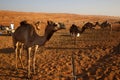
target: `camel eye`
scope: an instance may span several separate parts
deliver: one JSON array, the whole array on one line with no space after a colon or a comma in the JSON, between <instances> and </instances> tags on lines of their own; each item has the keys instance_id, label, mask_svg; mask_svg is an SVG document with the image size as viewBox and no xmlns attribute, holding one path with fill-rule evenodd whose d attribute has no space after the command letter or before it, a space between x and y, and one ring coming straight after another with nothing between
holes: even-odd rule
<instances>
[{"instance_id":1,"label":"camel eye","mask_svg":"<svg viewBox=\"0 0 120 80\"><path fill-rule=\"evenodd\" d=\"M58 26L58 23L54 23L54 26Z\"/></svg>"},{"instance_id":2,"label":"camel eye","mask_svg":"<svg viewBox=\"0 0 120 80\"><path fill-rule=\"evenodd\" d=\"M60 28L60 24L59 23L55 23L56 28Z\"/></svg>"}]
</instances>

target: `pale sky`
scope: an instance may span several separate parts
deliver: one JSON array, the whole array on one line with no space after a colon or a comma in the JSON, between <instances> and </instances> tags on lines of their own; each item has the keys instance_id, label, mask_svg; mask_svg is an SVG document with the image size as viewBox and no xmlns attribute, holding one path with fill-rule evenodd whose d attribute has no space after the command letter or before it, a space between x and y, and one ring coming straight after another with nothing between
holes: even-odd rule
<instances>
[{"instance_id":1,"label":"pale sky","mask_svg":"<svg viewBox=\"0 0 120 80\"><path fill-rule=\"evenodd\" d=\"M103 15L116 16L120 16L120 0L0 0L0 10L9 10L16 11L33 12L39 12L56 13L72 13L86 15Z\"/></svg>"}]
</instances>

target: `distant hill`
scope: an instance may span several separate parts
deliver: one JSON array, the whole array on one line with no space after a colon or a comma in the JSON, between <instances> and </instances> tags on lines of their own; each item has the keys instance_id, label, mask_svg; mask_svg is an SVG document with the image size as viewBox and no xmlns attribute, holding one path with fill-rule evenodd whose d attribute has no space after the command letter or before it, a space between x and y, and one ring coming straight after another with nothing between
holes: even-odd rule
<instances>
[{"instance_id":1,"label":"distant hill","mask_svg":"<svg viewBox=\"0 0 120 80\"><path fill-rule=\"evenodd\" d=\"M98 21L101 22L107 20L110 22L114 22L120 20L120 17L113 16L109 16L93 15L83 15L77 14L61 13L45 13L29 12L21 12L11 11L7 11L1 10L0 13L0 24L4 25L8 25L12 22L14 22L15 25L18 26L20 21L24 20L28 20L30 22L39 21L46 22L47 20L51 20L56 21L63 22L69 26L70 25L73 23L80 25L83 25L81 24L89 21L92 22Z\"/></svg>"}]
</instances>

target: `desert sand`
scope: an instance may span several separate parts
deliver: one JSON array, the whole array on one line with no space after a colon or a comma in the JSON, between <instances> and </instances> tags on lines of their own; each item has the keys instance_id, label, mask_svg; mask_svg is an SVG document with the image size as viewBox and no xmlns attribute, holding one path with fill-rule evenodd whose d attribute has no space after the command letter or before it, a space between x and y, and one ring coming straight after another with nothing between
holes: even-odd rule
<instances>
[{"instance_id":1,"label":"desert sand","mask_svg":"<svg viewBox=\"0 0 120 80\"><path fill-rule=\"evenodd\" d=\"M9 26L11 22L14 22L15 26L15 30L19 25L20 21L25 20L32 24L32 23L36 21L40 21L42 22L40 25L40 30L36 30L39 35L43 35L45 27L47 20L51 20L57 22L62 22L66 25L66 29L65 30L61 30L55 33L52 37L44 46L39 48L37 52L36 69L37 74L32 74L31 80L73 80L74 77L77 77L77 80L120 80L120 24L115 23L115 22L120 20L120 17L110 16L90 15L67 14L65 13L41 13L25 12L5 11L0 11L0 25L3 24L1 25ZM27 78L27 56L26 51L23 51L22 58L23 64L24 62L25 69L22 69L22 67L19 63L19 67L18 71L16 70L15 65L15 52L13 47L12 38L11 36L1 35L0 36L0 80L26 80ZM112 24L112 31L111 33L109 29L104 30L102 29L91 30L89 29L84 32L81 36L77 38L76 44L74 44L74 38L70 36L69 29L70 27L73 23L81 27L88 21L93 23L97 21L101 22L105 21L106 20ZM73 65L72 60L74 60L74 72L75 74L73 76ZM73 54L73 59L72 57Z\"/></svg>"}]
</instances>

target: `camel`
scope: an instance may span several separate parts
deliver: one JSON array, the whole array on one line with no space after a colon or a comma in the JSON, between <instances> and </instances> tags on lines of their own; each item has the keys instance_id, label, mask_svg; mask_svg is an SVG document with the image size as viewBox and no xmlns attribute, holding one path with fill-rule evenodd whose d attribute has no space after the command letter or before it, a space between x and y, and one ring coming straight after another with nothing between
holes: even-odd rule
<instances>
[{"instance_id":1,"label":"camel","mask_svg":"<svg viewBox=\"0 0 120 80\"><path fill-rule=\"evenodd\" d=\"M95 28L98 24L98 22L97 22L94 24L90 22L86 22L88 23L85 23L83 27L85 27L87 29L95 29Z\"/></svg>"},{"instance_id":2,"label":"camel","mask_svg":"<svg viewBox=\"0 0 120 80\"><path fill-rule=\"evenodd\" d=\"M72 27L71 25L69 32L70 30L70 35L73 36L79 37L80 33L79 27L77 25L73 24L72 23Z\"/></svg>"},{"instance_id":3,"label":"camel","mask_svg":"<svg viewBox=\"0 0 120 80\"><path fill-rule=\"evenodd\" d=\"M102 29L109 28L111 32L112 30L112 26L109 22L108 24L108 21L104 21L104 22L100 24L98 22L98 24Z\"/></svg>"},{"instance_id":4,"label":"camel","mask_svg":"<svg viewBox=\"0 0 120 80\"><path fill-rule=\"evenodd\" d=\"M91 23L86 23L80 30L79 26L78 26L74 24L73 23L69 30L71 35L77 37L81 36L79 35L81 34L87 29L91 27ZM97 25L96 23L95 25ZM90 26L89 27L89 25L90 25ZM93 25L92 24L92 26L93 26Z\"/></svg>"},{"instance_id":5,"label":"camel","mask_svg":"<svg viewBox=\"0 0 120 80\"><path fill-rule=\"evenodd\" d=\"M95 29L96 26L100 24L97 22L95 24L88 22L84 24L81 30L79 28L77 25L73 24L72 25L70 28L70 30L69 30L71 35L76 35L74 36L80 37L78 36L86 30L84 29Z\"/></svg>"},{"instance_id":6,"label":"camel","mask_svg":"<svg viewBox=\"0 0 120 80\"><path fill-rule=\"evenodd\" d=\"M9 30L9 26L6 26L0 25L0 30L5 30L5 31Z\"/></svg>"},{"instance_id":7,"label":"camel","mask_svg":"<svg viewBox=\"0 0 120 80\"><path fill-rule=\"evenodd\" d=\"M40 36L36 33L35 28L30 24L26 22L28 21L22 21L21 20L20 25L15 31L12 36L13 40L13 44L15 49L16 57L16 70L17 68L17 63L18 65L17 61L18 55L20 59L20 61L23 67L23 65L21 59L21 55L22 49L26 49L27 50L28 62L28 78L30 78L31 72L30 67L31 63L30 65L31 61L30 59L31 53L31 49L33 49L32 47L34 47L33 59L33 70L35 74L35 66L36 54L38 47L45 45L46 42L50 40L50 39L54 33L55 32L62 29L65 29L65 25L61 23L56 23L52 21L47 21L47 27L46 25L44 36ZM19 50L19 54L18 52Z\"/></svg>"},{"instance_id":8,"label":"camel","mask_svg":"<svg viewBox=\"0 0 120 80\"><path fill-rule=\"evenodd\" d=\"M0 30L7 34L8 35L10 35L11 37L12 33L14 33L15 30L14 29L10 29L10 28L11 27L7 26L0 25Z\"/></svg>"},{"instance_id":9,"label":"camel","mask_svg":"<svg viewBox=\"0 0 120 80\"><path fill-rule=\"evenodd\" d=\"M82 29L78 28L80 27L74 24L73 23L69 30L72 37L73 35L74 37L74 44L76 44L76 37L78 37L85 31L86 27L82 27Z\"/></svg>"},{"instance_id":10,"label":"camel","mask_svg":"<svg viewBox=\"0 0 120 80\"><path fill-rule=\"evenodd\" d=\"M35 22L32 23L35 25L36 30L40 30L40 26L39 26L41 22L39 21Z\"/></svg>"},{"instance_id":11,"label":"camel","mask_svg":"<svg viewBox=\"0 0 120 80\"><path fill-rule=\"evenodd\" d=\"M116 23L120 24L120 21L116 21L118 22L113 22Z\"/></svg>"}]
</instances>

